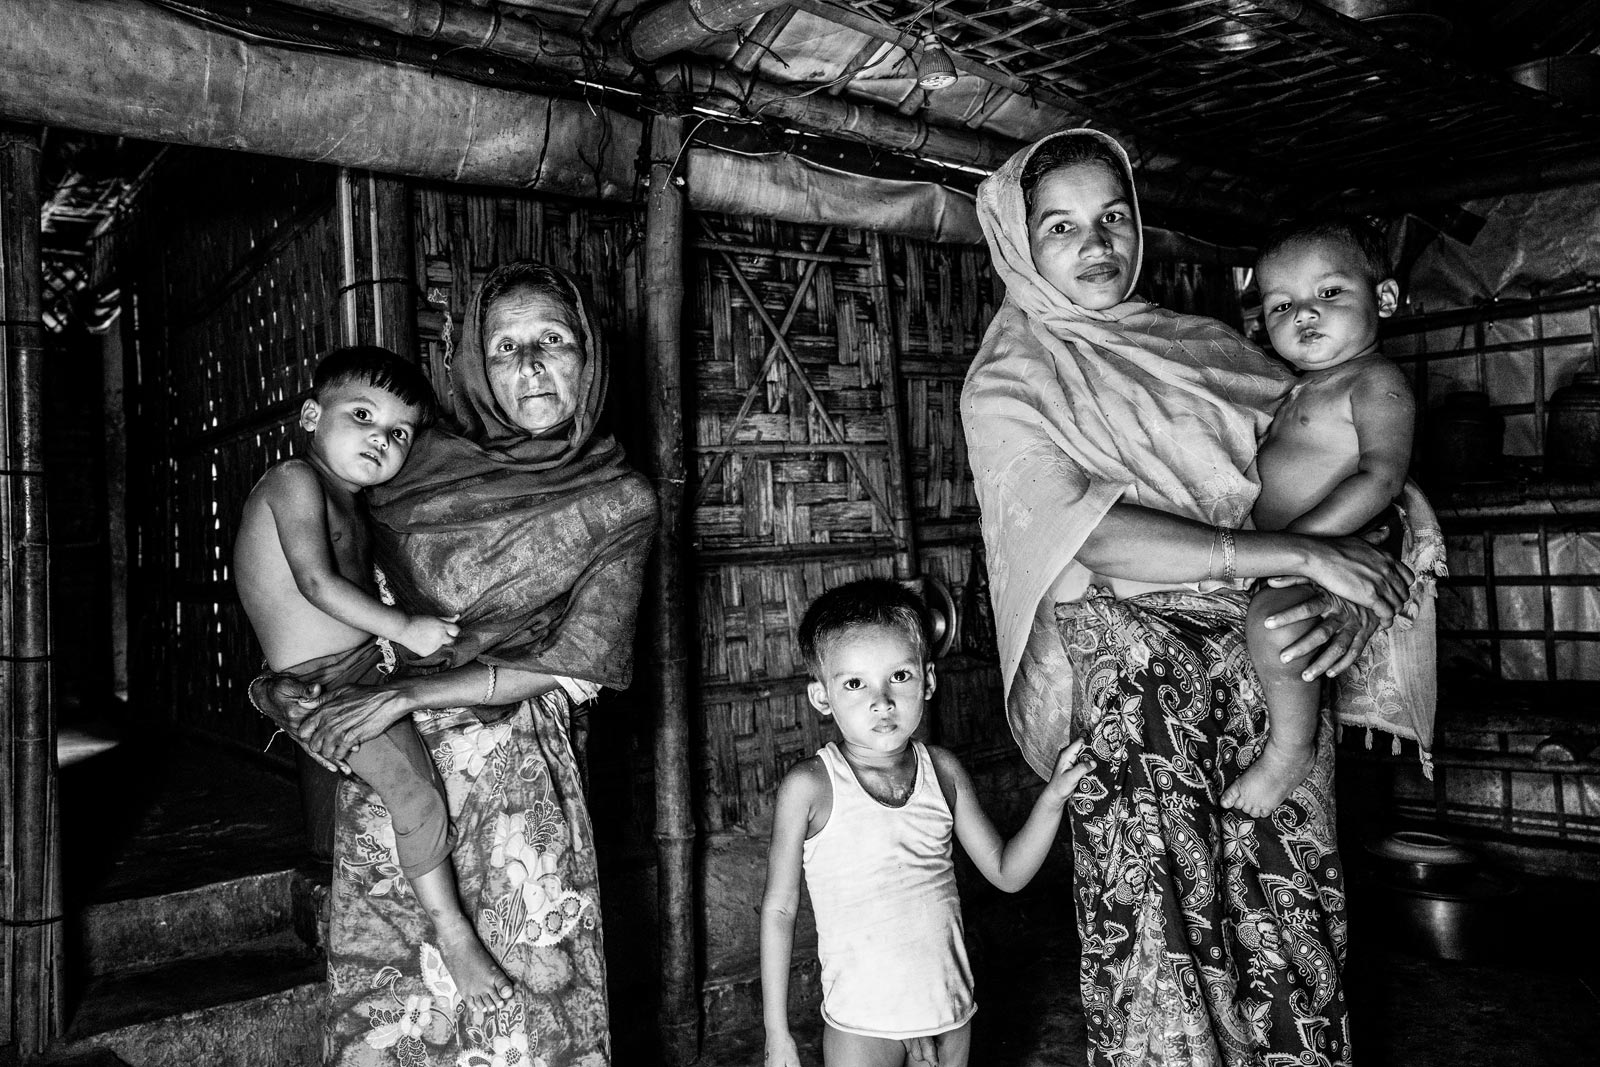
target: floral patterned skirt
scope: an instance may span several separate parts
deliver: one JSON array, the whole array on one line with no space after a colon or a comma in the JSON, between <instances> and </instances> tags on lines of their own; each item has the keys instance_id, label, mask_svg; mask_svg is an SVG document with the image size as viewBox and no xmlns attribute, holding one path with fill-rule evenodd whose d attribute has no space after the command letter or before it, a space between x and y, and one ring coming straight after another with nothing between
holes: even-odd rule
<instances>
[{"instance_id":1,"label":"floral patterned skirt","mask_svg":"<svg viewBox=\"0 0 1600 1067\"><path fill-rule=\"evenodd\" d=\"M513 998L487 1018L468 1013L432 942L432 927L396 863L392 828L378 796L358 781L343 782L338 803L331 924L328 951L331 1002L324 1062L345 1067L400 1064L409 1067L602 1067L609 1063L609 1034L593 837L567 732L570 704L564 693L556 692L522 703L510 717L486 726L466 711L419 717L419 726L443 777L457 841L453 858L465 911L474 919L479 935L517 986Z\"/></svg>"},{"instance_id":2,"label":"floral patterned skirt","mask_svg":"<svg viewBox=\"0 0 1600 1067\"><path fill-rule=\"evenodd\" d=\"M1268 817L1257 820L1219 807L1221 792L1256 758L1266 731L1266 712L1243 639L1243 596L1155 593L1120 601L1095 593L1081 605L1060 605L1057 618L1074 665L1077 690L1074 735L1087 737L1099 763L1071 800L1077 910L1083 949L1080 978L1093 1064L1120 1067L1335 1067L1350 1063L1347 1010L1341 980L1346 940L1345 895L1334 833L1332 721L1325 714L1311 777Z\"/></svg>"}]
</instances>

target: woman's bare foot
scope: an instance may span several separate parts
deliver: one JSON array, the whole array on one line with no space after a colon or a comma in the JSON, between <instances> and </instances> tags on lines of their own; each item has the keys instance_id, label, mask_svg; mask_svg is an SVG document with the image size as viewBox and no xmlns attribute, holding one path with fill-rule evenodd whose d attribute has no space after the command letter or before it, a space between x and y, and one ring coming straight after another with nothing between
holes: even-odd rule
<instances>
[{"instance_id":1,"label":"woman's bare foot","mask_svg":"<svg viewBox=\"0 0 1600 1067\"><path fill-rule=\"evenodd\" d=\"M1221 799L1223 806L1242 811L1254 818L1267 817L1310 774L1314 761L1314 749L1310 744L1286 749L1278 747L1269 736L1261 755L1223 794Z\"/></svg>"},{"instance_id":2,"label":"woman's bare foot","mask_svg":"<svg viewBox=\"0 0 1600 1067\"><path fill-rule=\"evenodd\" d=\"M512 982L485 947L470 924L463 922L436 928L441 956L459 995L471 1010L478 1013L491 1012L513 996L514 990Z\"/></svg>"}]
</instances>

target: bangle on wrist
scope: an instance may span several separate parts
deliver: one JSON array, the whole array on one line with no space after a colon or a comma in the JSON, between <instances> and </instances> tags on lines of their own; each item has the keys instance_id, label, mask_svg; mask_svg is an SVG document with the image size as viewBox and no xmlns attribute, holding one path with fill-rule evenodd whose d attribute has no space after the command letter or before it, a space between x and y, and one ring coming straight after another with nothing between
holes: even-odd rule
<instances>
[{"instance_id":1,"label":"bangle on wrist","mask_svg":"<svg viewBox=\"0 0 1600 1067\"><path fill-rule=\"evenodd\" d=\"M493 664L488 664L488 678L484 694L480 704L483 705L488 705L492 703L495 694L497 683L497 667Z\"/></svg>"},{"instance_id":2,"label":"bangle on wrist","mask_svg":"<svg viewBox=\"0 0 1600 1067\"><path fill-rule=\"evenodd\" d=\"M246 695L251 705L259 714L271 718L269 712L260 705L255 697L254 688L257 683L272 677L273 672L268 671L257 675L247 684Z\"/></svg>"},{"instance_id":3,"label":"bangle on wrist","mask_svg":"<svg viewBox=\"0 0 1600 1067\"><path fill-rule=\"evenodd\" d=\"M1236 546L1234 532L1228 528L1220 526L1218 528L1223 551L1223 581L1233 582L1237 576L1236 565Z\"/></svg>"}]
</instances>

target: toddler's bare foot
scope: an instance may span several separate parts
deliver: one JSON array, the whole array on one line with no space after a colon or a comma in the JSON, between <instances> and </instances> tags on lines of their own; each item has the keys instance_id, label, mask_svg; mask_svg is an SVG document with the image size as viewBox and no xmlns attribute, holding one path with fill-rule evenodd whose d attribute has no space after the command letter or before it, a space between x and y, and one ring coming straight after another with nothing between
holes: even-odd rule
<instances>
[{"instance_id":1,"label":"toddler's bare foot","mask_svg":"<svg viewBox=\"0 0 1600 1067\"><path fill-rule=\"evenodd\" d=\"M514 991L513 984L482 943L469 923L464 921L458 926L438 930L440 953L459 994L471 1010L478 1013L493 1011L503 1002L511 998Z\"/></svg>"},{"instance_id":2,"label":"toddler's bare foot","mask_svg":"<svg viewBox=\"0 0 1600 1067\"><path fill-rule=\"evenodd\" d=\"M1254 818L1267 817L1309 775L1314 762L1314 751L1312 745L1284 748L1275 745L1269 737L1261 755L1222 795L1222 806L1242 811Z\"/></svg>"}]
</instances>

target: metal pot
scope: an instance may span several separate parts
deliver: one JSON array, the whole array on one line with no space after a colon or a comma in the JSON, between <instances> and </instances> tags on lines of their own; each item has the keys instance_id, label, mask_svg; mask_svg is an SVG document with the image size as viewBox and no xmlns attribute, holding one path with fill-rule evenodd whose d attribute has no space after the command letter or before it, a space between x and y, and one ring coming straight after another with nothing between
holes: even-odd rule
<instances>
[{"instance_id":1,"label":"metal pot","mask_svg":"<svg viewBox=\"0 0 1600 1067\"><path fill-rule=\"evenodd\" d=\"M1368 843L1367 851L1378 859L1387 880L1395 885L1417 890L1444 890L1463 885L1470 880L1478 865L1478 857L1463 846L1445 837L1422 831L1401 831Z\"/></svg>"},{"instance_id":2,"label":"metal pot","mask_svg":"<svg viewBox=\"0 0 1600 1067\"><path fill-rule=\"evenodd\" d=\"M1475 875L1458 889L1433 891L1406 885L1388 885L1389 905L1400 939L1415 951L1436 958L1450 960L1478 960L1497 955L1506 948L1506 934L1513 928L1511 912L1519 885L1507 875L1485 871Z\"/></svg>"}]
</instances>

